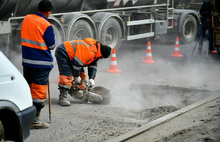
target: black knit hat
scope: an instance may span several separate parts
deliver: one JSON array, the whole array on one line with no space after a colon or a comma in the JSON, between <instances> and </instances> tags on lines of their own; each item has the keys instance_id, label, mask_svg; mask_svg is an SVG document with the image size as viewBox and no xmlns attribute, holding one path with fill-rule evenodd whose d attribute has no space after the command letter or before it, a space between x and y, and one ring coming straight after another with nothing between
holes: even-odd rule
<instances>
[{"instance_id":1,"label":"black knit hat","mask_svg":"<svg viewBox=\"0 0 220 142\"><path fill-rule=\"evenodd\" d=\"M52 11L53 9L53 4L51 0L41 0L39 4L38 5L38 10L41 12L48 11Z\"/></svg>"},{"instance_id":2,"label":"black knit hat","mask_svg":"<svg viewBox=\"0 0 220 142\"><path fill-rule=\"evenodd\" d=\"M104 58L108 58L111 53L111 47L110 47L106 45L101 45L101 53Z\"/></svg>"}]
</instances>

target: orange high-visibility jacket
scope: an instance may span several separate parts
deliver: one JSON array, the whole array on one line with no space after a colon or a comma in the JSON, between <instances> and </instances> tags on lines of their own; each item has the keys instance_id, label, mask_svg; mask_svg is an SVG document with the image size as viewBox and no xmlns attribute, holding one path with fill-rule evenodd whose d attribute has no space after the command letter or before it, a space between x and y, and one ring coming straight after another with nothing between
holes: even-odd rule
<instances>
[{"instance_id":1,"label":"orange high-visibility jacket","mask_svg":"<svg viewBox=\"0 0 220 142\"><path fill-rule=\"evenodd\" d=\"M90 38L85 38L84 40L80 40L68 41L64 42L64 45L68 54L69 57L72 62L73 66L74 71L75 69L74 75L75 77L79 76L81 68L82 67L87 66L89 67L88 72L89 70L89 78L95 78L97 69L97 60L102 56L101 53L100 49L101 43L97 42L97 40Z\"/></svg>"},{"instance_id":2,"label":"orange high-visibility jacket","mask_svg":"<svg viewBox=\"0 0 220 142\"><path fill-rule=\"evenodd\" d=\"M25 66L37 68L52 68L53 66L53 58L51 54L50 50L54 49L55 45L55 37L51 24L48 22L46 17L39 13L35 13L37 14L30 14L26 16L23 22L21 30L21 34L22 54L22 62L23 66Z\"/></svg>"}]
</instances>

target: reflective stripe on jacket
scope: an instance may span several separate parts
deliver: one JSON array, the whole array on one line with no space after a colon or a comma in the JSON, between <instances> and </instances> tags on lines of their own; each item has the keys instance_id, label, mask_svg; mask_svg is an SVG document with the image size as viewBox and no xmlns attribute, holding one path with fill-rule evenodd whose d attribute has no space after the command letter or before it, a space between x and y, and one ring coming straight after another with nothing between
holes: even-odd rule
<instances>
[{"instance_id":1,"label":"reflective stripe on jacket","mask_svg":"<svg viewBox=\"0 0 220 142\"><path fill-rule=\"evenodd\" d=\"M80 73L81 67L86 66L88 66L89 76L89 78L95 78L97 69L97 60L102 56L101 54L100 47L100 43L97 42L97 40L90 38L86 38L83 40L81 40L67 41L63 43L65 47L69 57L72 62L74 71L74 76L77 77L81 74Z\"/></svg>"},{"instance_id":2,"label":"reflective stripe on jacket","mask_svg":"<svg viewBox=\"0 0 220 142\"><path fill-rule=\"evenodd\" d=\"M30 14L26 16L23 22L21 30L21 34L22 54L22 65L25 66L37 68L52 68L53 66L53 58L50 50L54 49L55 45L55 39L53 30L51 24L48 22L46 17L39 13L35 13L37 14Z\"/></svg>"}]
</instances>

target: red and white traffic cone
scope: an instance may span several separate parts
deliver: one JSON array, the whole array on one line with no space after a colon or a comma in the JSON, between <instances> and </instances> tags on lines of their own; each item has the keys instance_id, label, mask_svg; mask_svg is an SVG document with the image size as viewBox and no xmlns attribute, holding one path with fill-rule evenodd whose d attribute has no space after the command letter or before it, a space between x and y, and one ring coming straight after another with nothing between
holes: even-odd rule
<instances>
[{"instance_id":1,"label":"red and white traffic cone","mask_svg":"<svg viewBox=\"0 0 220 142\"><path fill-rule=\"evenodd\" d=\"M151 64L156 62L154 60L153 62L151 49L151 44L149 40L148 42L148 46L147 47L145 59L141 62Z\"/></svg>"},{"instance_id":2,"label":"red and white traffic cone","mask_svg":"<svg viewBox=\"0 0 220 142\"><path fill-rule=\"evenodd\" d=\"M175 57L183 57L182 53L181 55L180 52L179 43L179 39L180 38L176 37L176 41L174 51L174 53L170 56Z\"/></svg>"},{"instance_id":3,"label":"red and white traffic cone","mask_svg":"<svg viewBox=\"0 0 220 142\"><path fill-rule=\"evenodd\" d=\"M116 57L115 48L113 48L112 51L111 63L110 68L105 72L114 73L120 73L121 72L117 67L117 62Z\"/></svg>"}]
</instances>

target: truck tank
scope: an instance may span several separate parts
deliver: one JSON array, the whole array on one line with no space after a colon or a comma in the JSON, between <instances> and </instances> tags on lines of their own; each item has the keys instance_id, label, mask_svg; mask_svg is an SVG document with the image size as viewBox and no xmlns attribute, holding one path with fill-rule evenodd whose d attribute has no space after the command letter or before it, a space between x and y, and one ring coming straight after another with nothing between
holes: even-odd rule
<instances>
[{"instance_id":1,"label":"truck tank","mask_svg":"<svg viewBox=\"0 0 220 142\"><path fill-rule=\"evenodd\" d=\"M37 10L37 6L40 1L41 0L1 0L0 3L0 19L3 20L7 19L8 18L13 15L14 17L24 16L28 14L35 13ZM53 0L54 7L53 12L54 13L72 12L84 10L91 10L102 9L107 8L108 2L107 4L107 0L98 1L96 0Z\"/></svg>"},{"instance_id":2,"label":"truck tank","mask_svg":"<svg viewBox=\"0 0 220 142\"><path fill-rule=\"evenodd\" d=\"M122 1L119 6L113 6L115 2L109 2L106 0L96 1L98 0L53 0L54 6L53 13L73 12L78 11L94 10L110 8L123 7L139 6L146 5L153 5L155 0L139 0L134 4L133 5L132 0L129 0L124 6ZM37 10L37 6L40 1L41 0L1 0L0 3L0 20L5 20L12 16L12 15L15 17L24 16L28 14L35 13ZM157 0L158 5L159 4L168 2L166 0ZM175 1L174 5L178 5L181 0L175 0ZM186 1L190 1L192 0L188 0Z\"/></svg>"},{"instance_id":3,"label":"truck tank","mask_svg":"<svg viewBox=\"0 0 220 142\"><path fill-rule=\"evenodd\" d=\"M131 0L129 0L124 6L122 1L119 6L119 7L126 7L137 6L150 5L154 4L154 1L156 0L138 0L134 5ZM167 3L167 0L157 0L157 4ZM175 0L174 3L174 7L175 7L182 1L180 0ZM115 3L112 3L110 7L114 7L113 4ZM118 7L118 6L114 6L117 7ZM188 1L186 0L184 0L186 1ZM189 1L191 0L188 0Z\"/></svg>"},{"instance_id":4,"label":"truck tank","mask_svg":"<svg viewBox=\"0 0 220 142\"><path fill-rule=\"evenodd\" d=\"M16 0L1 0L0 3L0 18L1 20L5 18L6 16L7 18L11 15L9 14L14 12L12 12L14 9L16 4Z\"/></svg>"}]
</instances>

